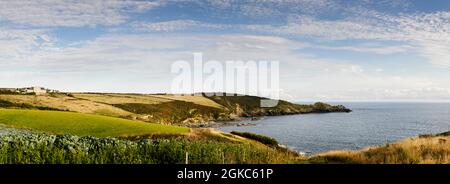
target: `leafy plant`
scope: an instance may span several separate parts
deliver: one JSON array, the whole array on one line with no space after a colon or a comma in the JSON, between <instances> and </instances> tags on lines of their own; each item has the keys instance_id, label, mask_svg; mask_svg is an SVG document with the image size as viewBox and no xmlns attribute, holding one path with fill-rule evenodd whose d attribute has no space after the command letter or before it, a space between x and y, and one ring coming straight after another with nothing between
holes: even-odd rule
<instances>
[{"instance_id":1,"label":"leafy plant","mask_svg":"<svg viewBox=\"0 0 450 184\"><path fill-rule=\"evenodd\" d=\"M209 141L191 141L183 139L143 139L135 141L125 140L121 140L114 138L98 138L90 136L82 137L67 135L53 135L8 128L0 129L0 164L112 164L177 164L186 163L186 153L188 156L188 163L216 164L229 163L287 163L294 162L298 157L291 152L285 152L267 147L262 148L249 144Z\"/></svg>"}]
</instances>

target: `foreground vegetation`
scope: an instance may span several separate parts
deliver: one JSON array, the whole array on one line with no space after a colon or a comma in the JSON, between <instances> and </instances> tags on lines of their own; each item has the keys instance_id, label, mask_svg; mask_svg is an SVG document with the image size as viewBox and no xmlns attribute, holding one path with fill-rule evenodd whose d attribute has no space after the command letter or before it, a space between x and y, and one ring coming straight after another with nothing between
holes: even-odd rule
<instances>
[{"instance_id":1,"label":"foreground vegetation","mask_svg":"<svg viewBox=\"0 0 450 184\"><path fill-rule=\"evenodd\" d=\"M373 147L360 151L333 151L316 156L310 159L311 162L320 163L353 163L376 164L450 164L450 132L440 133L442 134L430 135L425 135L400 141L395 143Z\"/></svg>"},{"instance_id":2,"label":"foreground vegetation","mask_svg":"<svg viewBox=\"0 0 450 184\"><path fill-rule=\"evenodd\" d=\"M277 141L273 138L245 132L234 132L230 134L209 129L192 129L189 133L175 134L157 134L135 135L116 138L99 138L91 136L54 135L54 134L34 132L28 130L12 128L0 124L0 164L38 164L61 163L88 164L104 164L108 163L131 164L164 164L185 163L194 164L198 163L207 164L220 164L224 163L241 164L284 163L319 163L323 164L332 163L346 164L350 163L355 164L394 164L450 163L450 132L433 135L426 135L408 139L395 143L372 147L358 151L333 151L320 154L307 158L278 145Z\"/></svg>"},{"instance_id":3,"label":"foreground vegetation","mask_svg":"<svg viewBox=\"0 0 450 184\"><path fill-rule=\"evenodd\" d=\"M286 163L295 162L299 157L293 152L265 146L261 144L230 135L207 135L187 137L182 137L143 139L139 139L135 141L112 138L79 137L68 135L52 135L8 128L2 128L0 131L0 164L47 164L60 163L83 164L104 164L108 163L123 164L163 164L186 163L192 164L199 163L205 164L218 163Z\"/></svg>"},{"instance_id":4,"label":"foreground vegetation","mask_svg":"<svg viewBox=\"0 0 450 184\"><path fill-rule=\"evenodd\" d=\"M154 134L176 134L189 132L189 128L176 126L164 125L129 120L111 117L78 113L69 112L51 111L28 110L10 109L0 109L0 124L8 125L13 127L30 129L38 131L48 132L56 134L68 134L82 136L111 137L117 137L141 135Z\"/></svg>"}]
</instances>

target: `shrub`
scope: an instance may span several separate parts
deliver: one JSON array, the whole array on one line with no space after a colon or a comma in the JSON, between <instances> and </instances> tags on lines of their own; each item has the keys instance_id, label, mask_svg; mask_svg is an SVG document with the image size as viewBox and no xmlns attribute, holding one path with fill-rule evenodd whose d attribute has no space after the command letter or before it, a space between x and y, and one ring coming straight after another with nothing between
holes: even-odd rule
<instances>
[{"instance_id":1,"label":"shrub","mask_svg":"<svg viewBox=\"0 0 450 184\"><path fill-rule=\"evenodd\" d=\"M251 133L247 132L240 132L232 131L231 134L237 135L243 137L260 142L266 145L276 147L278 146L278 142L273 138L261 135Z\"/></svg>"},{"instance_id":2,"label":"shrub","mask_svg":"<svg viewBox=\"0 0 450 184\"><path fill-rule=\"evenodd\" d=\"M15 103L3 100L0 99L0 108L12 108L29 109L44 110L61 111L63 111L62 110L54 108L43 106L34 106L29 104L23 103Z\"/></svg>"}]
</instances>

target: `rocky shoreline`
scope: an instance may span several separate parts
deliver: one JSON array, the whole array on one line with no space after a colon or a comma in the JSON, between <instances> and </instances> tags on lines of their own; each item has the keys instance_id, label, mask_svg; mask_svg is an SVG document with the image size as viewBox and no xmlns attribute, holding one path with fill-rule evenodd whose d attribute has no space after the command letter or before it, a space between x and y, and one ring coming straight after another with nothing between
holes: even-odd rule
<instances>
[{"instance_id":1,"label":"rocky shoreline","mask_svg":"<svg viewBox=\"0 0 450 184\"><path fill-rule=\"evenodd\" d=\"M194 128L216 128L230 126L255 126L256 124L251 123L243 124L242 121L256 121L266 117L277 116L285 116L292 115L309 114L316 113L320 114L329 113L349 113L353 111L341 105L333 106L326 104L324 104L332 108L316 109L308 112L296 111L281 111L277 112L267 111L269 112L244 113L239 116L234 114L235 115L230 115L229 119L223 120L215 120L202 122L188 123L181 124L179 125Z\"/></svg>"}]
</instances>

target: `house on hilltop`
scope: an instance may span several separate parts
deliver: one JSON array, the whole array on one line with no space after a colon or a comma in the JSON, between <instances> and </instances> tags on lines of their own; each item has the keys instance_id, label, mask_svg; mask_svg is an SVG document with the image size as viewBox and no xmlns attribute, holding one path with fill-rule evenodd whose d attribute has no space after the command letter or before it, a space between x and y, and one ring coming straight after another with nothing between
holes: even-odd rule
<instances>
[{"instance_id":1,"label":"house on hilltop","mask_svg":"<svg viewBox=\"0 0 450 184\"><path fill-rule=\"evenodd\" d=\"M0 94L32 94L41 95L49 93L60 93L60 91L56 90L49 89L42 87L25 87L23 88L0 88Z\"/></svg>"},{"instance_id":2,"label":"house on hilltop","mask_svg":"<svg viewBox=\"0 0 450 184\"><path fill-rule=\"evenodd\" d=\"M30 87L25 89L26 93L35 93L37 95L43 94L47 93L47 90L45 88L41 87Z\"/></svg>"},{"instance_id":3,"label":"house on hilltop","mask_svg":"<svg viewBox=\"0 0 450 184\"><path fill-rule=\"evenodd\" d=\"M58 92L60 91L56 90L47 89L43 87L27 87L25 88L19 88L18 87L17 92L28 94L33 93L37 95L40 95L48 93L60 93Z\"/></svg>"}]
</instances>

